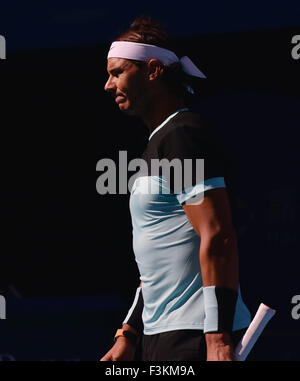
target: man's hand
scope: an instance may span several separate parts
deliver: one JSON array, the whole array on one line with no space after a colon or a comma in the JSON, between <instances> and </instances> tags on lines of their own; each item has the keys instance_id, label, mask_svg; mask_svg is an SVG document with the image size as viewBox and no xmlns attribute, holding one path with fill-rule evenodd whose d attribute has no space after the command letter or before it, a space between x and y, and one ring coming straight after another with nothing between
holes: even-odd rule
<instances>
[{"instance_id":1,"label":"man's hand","mask_svg":"<svg viewBox=\"0 0 300 381\"><path fill-rule=\"evenodd\" d=\"M234 361L234 349L230 337L229 333L206 333L205 336L206 340L207 352L207 361Z\"/></svg>"},{"instance_id":2,"label":"man's hand","mask_svg":"<svg viewBox=\"0 0 300 381\"><path fill-rule=\"evenodd\" d=\"M134 344L127 339L127 338L121 336L119 337L118 337L115 343L111 349L99 360L101 361L132 361L134 358L136 348Z\"/></svg>"}]
</instances>

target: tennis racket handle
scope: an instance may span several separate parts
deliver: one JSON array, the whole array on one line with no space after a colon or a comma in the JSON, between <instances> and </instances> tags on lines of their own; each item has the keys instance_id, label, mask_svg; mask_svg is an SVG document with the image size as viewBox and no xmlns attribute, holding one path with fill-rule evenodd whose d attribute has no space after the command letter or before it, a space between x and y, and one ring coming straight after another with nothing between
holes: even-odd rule
<instances>
[{"instance_id":1,"label":"tennis racket handle","mask_svg":"<svg viewBox=\"0 0 300 381\"><path fill-rule=\"evenodd\" d=\"M270 320L274 315L276 311L265 305L265 304L261 303L253 319L244 335L236 347L235 352L235 361L245 361L246 358L265 327Z\"/></svg>"}]
</instances>

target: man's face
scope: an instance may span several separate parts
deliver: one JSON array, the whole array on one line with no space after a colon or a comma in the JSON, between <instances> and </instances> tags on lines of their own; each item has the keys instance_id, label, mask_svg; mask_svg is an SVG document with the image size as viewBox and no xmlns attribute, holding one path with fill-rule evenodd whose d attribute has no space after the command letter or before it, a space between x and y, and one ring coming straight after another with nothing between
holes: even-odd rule
<instances>
[{"instance_id":1,"label":"man's face","mask_svg":"<svg viewBox=\"0 0 300 381\"><path fill-rule=\"evenodd\" d=\"M123 58L108 58L107 70L109 77L104 87L104 90L109 92L114 98L119 107L120 110L132 115L139 115L144 107L145 107L147 91L147 81L145 72L131 61Z\"/></svg>"}]
</instances>

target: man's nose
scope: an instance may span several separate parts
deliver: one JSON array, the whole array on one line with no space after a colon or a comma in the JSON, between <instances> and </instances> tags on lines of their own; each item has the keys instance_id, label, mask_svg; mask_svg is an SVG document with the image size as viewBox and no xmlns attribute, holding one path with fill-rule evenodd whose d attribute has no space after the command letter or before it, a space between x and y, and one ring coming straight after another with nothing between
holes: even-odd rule
<instances>
[{"instance_id":1,"label":"man's nose","mask_svg":"<svg viewBox=\"0 0 300 381\"><path fill-rule=\"evenodd\" d=\"M112 80L111 76L110 76L105 84L104 89L105 91L110 92L108 91L113 91L115 89L115 85Z\"/></svg>"}]
</instances>

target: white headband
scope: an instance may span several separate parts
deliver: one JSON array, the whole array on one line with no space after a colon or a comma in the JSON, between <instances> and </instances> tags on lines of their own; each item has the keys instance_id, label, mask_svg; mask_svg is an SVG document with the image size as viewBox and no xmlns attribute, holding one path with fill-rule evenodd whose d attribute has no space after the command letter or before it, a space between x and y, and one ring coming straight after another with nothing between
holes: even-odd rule
<instances>
[{"instance_id":1,"label":"white headband","mask_svg":"<svg viewBox=\"0 0 300 381\"><path fill-rule=\"evenodd\" d=\"M163 64L168 65L175 62L181 62L183 70L186 74L202 78L206 78L206 77L189 58L185 56L179 59L174 52L154 45L133 42L121 41L114 41L111 45L107 58L122 58L135 60L140 61L146 61L151 58L156 58L160 60Z\"/></svg>"}]
</instances>

